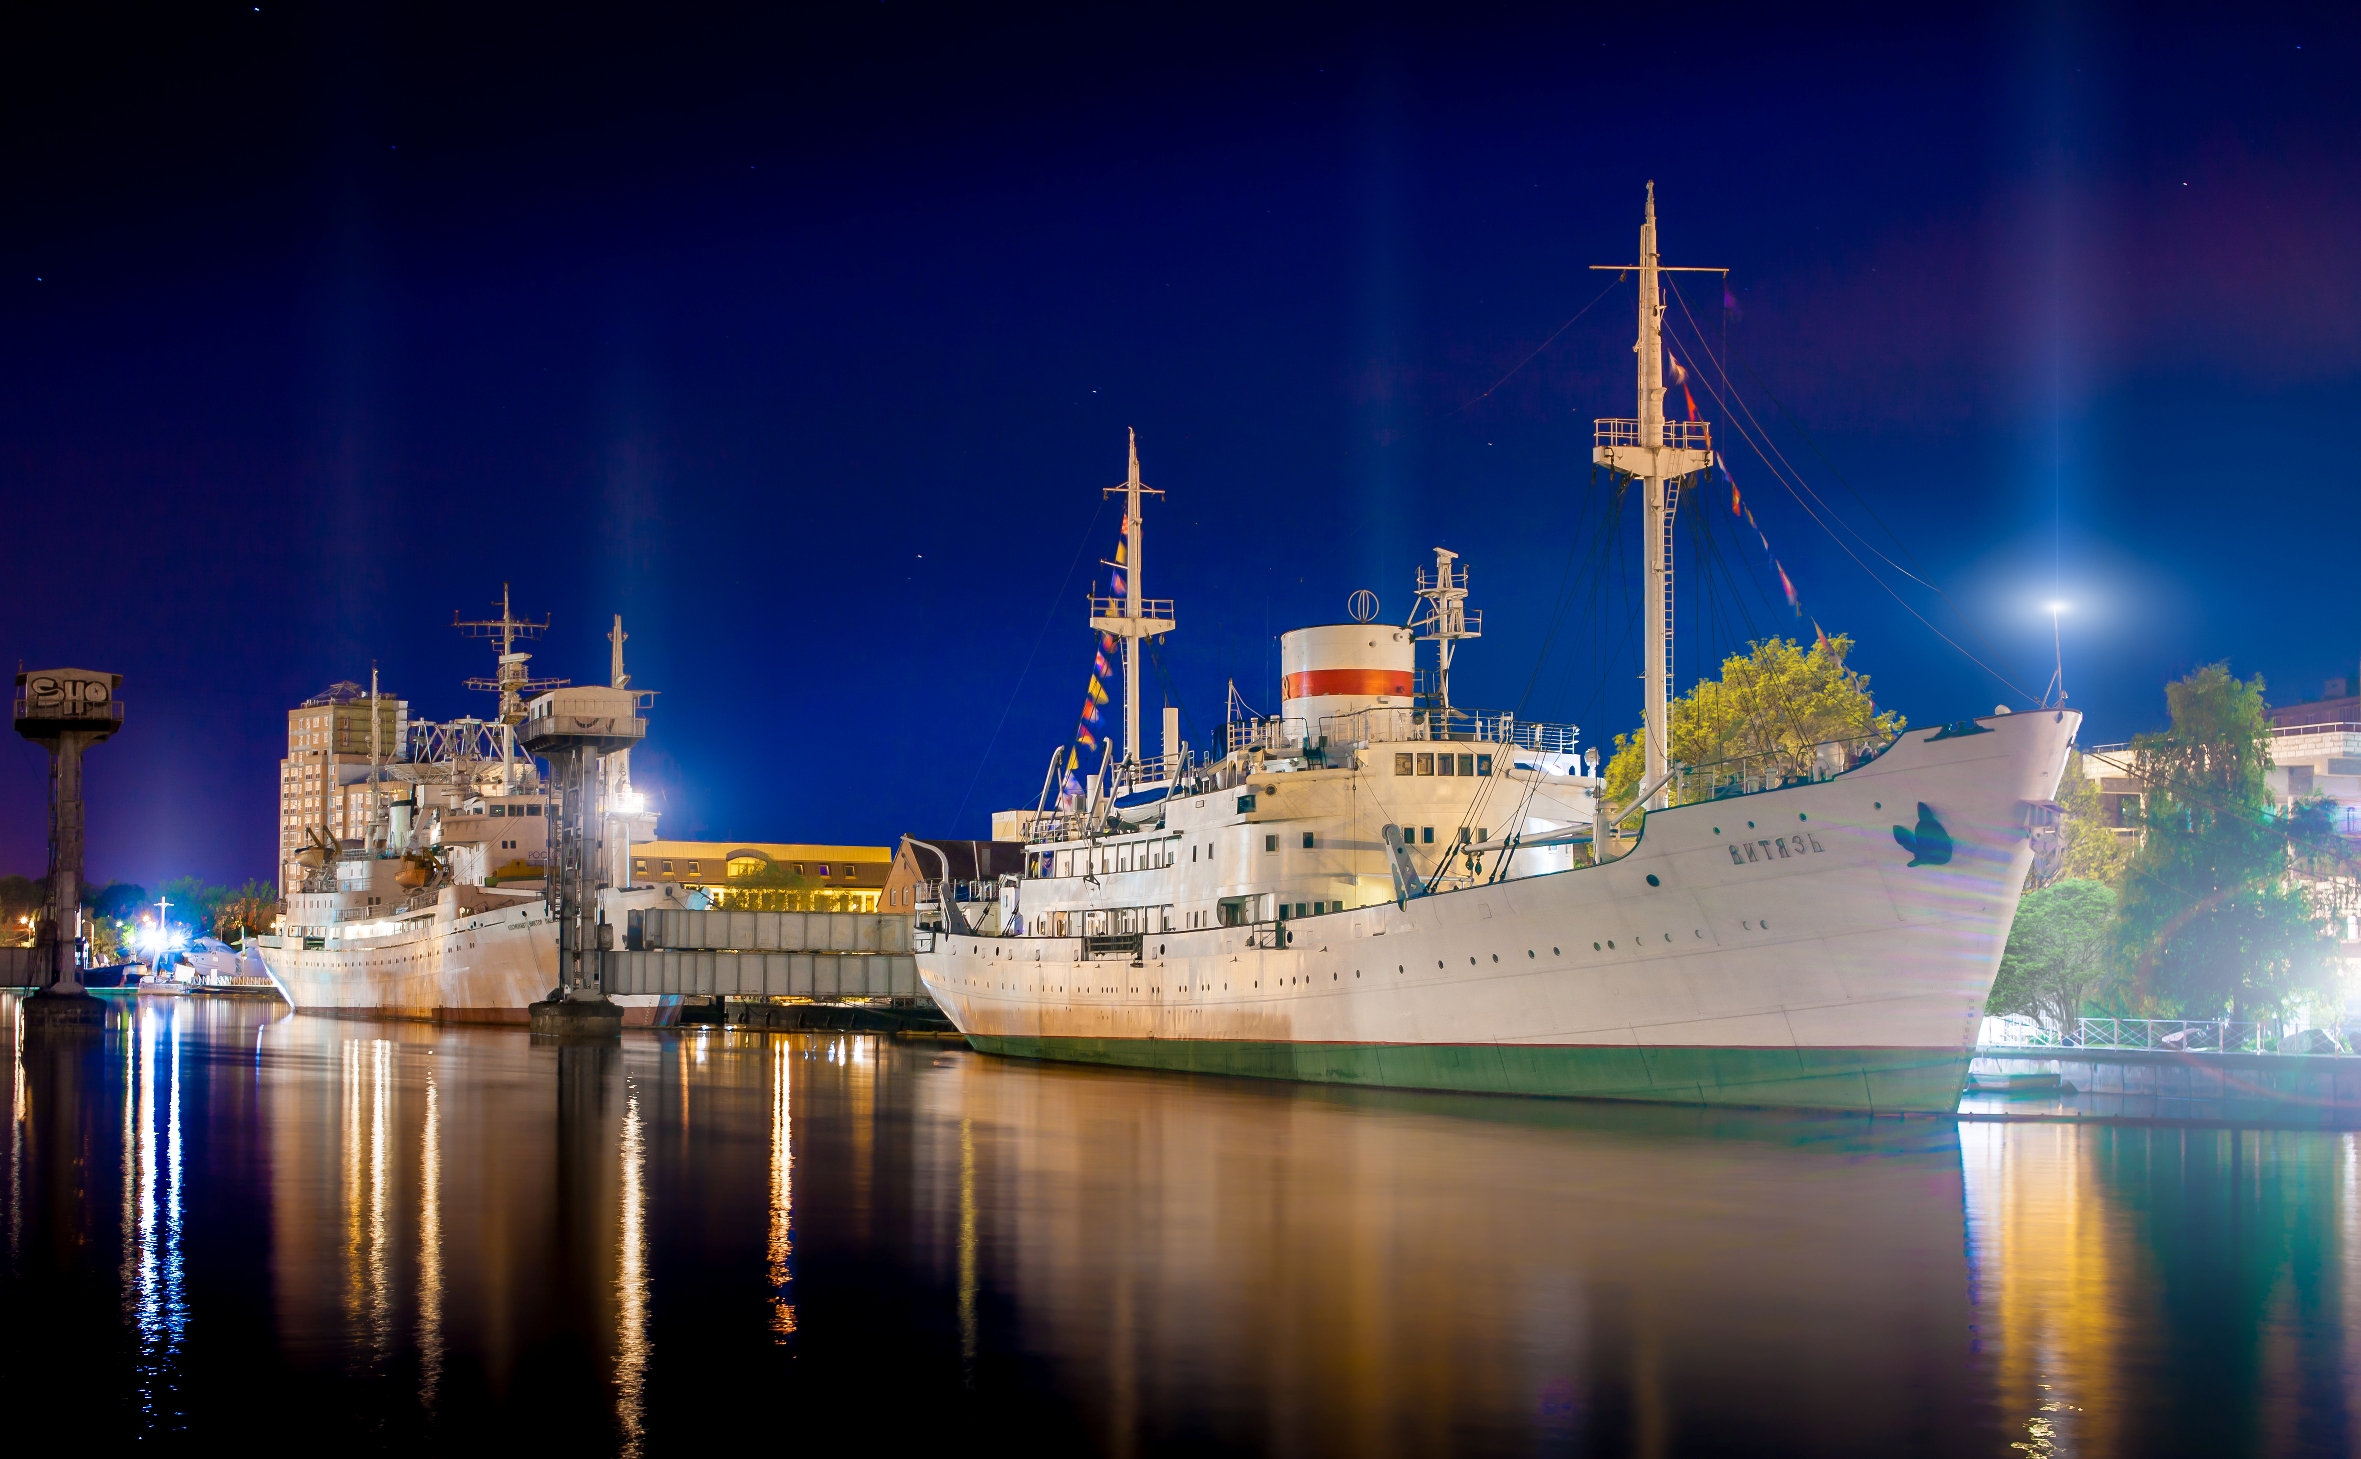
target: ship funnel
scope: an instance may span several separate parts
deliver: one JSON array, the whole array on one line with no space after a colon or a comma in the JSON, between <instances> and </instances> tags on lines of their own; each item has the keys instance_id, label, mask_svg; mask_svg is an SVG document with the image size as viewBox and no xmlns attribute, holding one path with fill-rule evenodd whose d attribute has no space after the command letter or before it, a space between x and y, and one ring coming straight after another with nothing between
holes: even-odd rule
<instances>
[{"instance_id":1,"label":"ship funnel","mask_svg":"<svg viewBox=\"0 0 2361 1459\"><path fill-rule=\"evenodd\" d=\"M1284 718L1304 720L1307 734L1317 737L1321 718L1375 709L1412 707L1414 692L1414 642L1408 628L1380 623L1354 623L1300 628L1283 634L1280 642Z\"/></svg>"}]
</instances>

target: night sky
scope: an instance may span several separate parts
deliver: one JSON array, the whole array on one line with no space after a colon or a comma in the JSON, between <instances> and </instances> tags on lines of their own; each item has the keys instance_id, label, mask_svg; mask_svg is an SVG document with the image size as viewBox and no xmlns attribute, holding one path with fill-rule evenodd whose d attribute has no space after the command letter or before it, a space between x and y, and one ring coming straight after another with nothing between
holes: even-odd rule
<instances>
[{"instance_id":1,"label":"night sky","mask_svg":"<svg viewBox=\"0 0 2361 1459\"><path fill-rule=\"evenodd\" d=\"M1179 604L1164 663L1201 745L1221 720L1225 681L1274 712L1278 631L1337 619L1364 586L1398 622L1431 546L1463 552L1488 632L1462 655L1456 698L1614 735L1639 717L1628 607L1639 532L1626 520L1616 569L1594 568L1590 419L1633 413L1629 280L1535 353L1633 257L1645 183L1657 183L1665 260L1733 270L1682 278L1683 298L1771 438L1841 521L1832 536L1727 432L1733 468L1809 616L1790 615L1758 543L1712 520L1729 571L1718 598L1683 589L1683 683L1749 632L1849 632L1882 703L1925 723L2032 701L2052 671L2047 598L2064 598L2065 681L2095 743L2158 724L2167 677L2219 658L2297 701L2361 655L2353 571L2361 336L2361 43L2344 7L2018 7L1929 22L1885 6L1855 14L1449 6L1419 17L1269 8L791 6L766 19L568 7L188 5L157 13L56 3L14 9L0 57L7 228L0 232L0 475L8 549L0 644L28 664L121 671L129 726L89 762L95 878L271 877L285 710L374 663L418 718L489 712L490 653L448 626L499 598L554 621L534 668L603 683L609 614L625 614L636 683L662 691L636 772L672 836L885 844L900 833L981 835L990 809L1031 801L1080 704L1091 647L1081 596L1112 550L1127 425L1152 483L1146 584ZM43 758L17 742L0 771L0 872L43 870ZM1922 627L1857 557L1995 674Z\"/></svg>"}]
</instances>

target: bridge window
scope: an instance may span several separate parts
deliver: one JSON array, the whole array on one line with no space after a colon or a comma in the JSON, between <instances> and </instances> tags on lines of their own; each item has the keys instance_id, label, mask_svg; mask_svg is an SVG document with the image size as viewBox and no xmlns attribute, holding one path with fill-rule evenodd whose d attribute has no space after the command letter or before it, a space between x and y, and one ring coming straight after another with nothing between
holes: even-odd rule
<instances>
[{"instance_id":1,"label":"bridge window","mask_svg":"<svg viewBox=\"0 0 2361 1459\"><path fill-rule=\"evenodd\" d=\"M1430 752L1422 752L1415 755L1416 774L1420 776L1431 776L1434 772L1434 755Z\"/></svg>"},{"instance_id":2,"label":"bridge window","mask_svg":"<svg viewBox=\"0 0 2361 1459\"><path fill-rule=\"evenodd\" d=\"M674 872L674 865L672 861L667 859L661 861L661 871L668 874Z\"/></svg>"},{"instance_id":3,"label":"bridge window","mask_svg":"<svg viewBox=\"0 0 2361 1459\"><path fill-rule=\"evenodd\" d=\"M1277 848L1278 837L1274 834L1264 836L1266 852L1275 852Z\"/></svg>"},{"instance_id":4,"label":"bridge window","mask_svg":"<svg viewBox=\"0 0 2361 1459\"><path fill-rule=\"evenodd\" d=\"M1397 752L1394 756L1394 774L1398 776L1409 776L1414 774L1414 755L1409 752Z\"/></svg>"},{"instance_id":5,"label":"bridge window","mask_svg":"<svg viewBox=\"0 0 2361 1459\"><path fill-rule=\"evenodd\" d=\"M1434 844L1434 826L1421 827L1421 839L1424 844Z\"/></svg>"},{"instance_id":6,"label":"bridge window","mask_svg":"<svg viewBox=\"0 0 2361 1459\"><path fill-rule=\"evenodd\" d=\"M1315 833L1307 831L1302 834L1302 849L1315 849Z\"/></svg>"},{"instance_id":7,"label":"bridge window","mask_svg":"<svg viewBox=\"0 0 2361 1459\"><path fill-rule=\"evenodd\" d=\"M1489 777L1493 772L1493 757L1489 755L1476 755L1475 760L1475 774L1482 777Z\"/></svg>"},{"instance_id":8,"label":"bridge window","mask_svg":"<svg viewBox=\"0 0 2361 1459\"><path fill-rule=\"evenodd\" d=\"M1453 776L1457 773L1456 762L1458 757L1451 754L1439 754L1435 757L1437 761L1436 774L1440 776Z\"/></svg>"}]
</instances>

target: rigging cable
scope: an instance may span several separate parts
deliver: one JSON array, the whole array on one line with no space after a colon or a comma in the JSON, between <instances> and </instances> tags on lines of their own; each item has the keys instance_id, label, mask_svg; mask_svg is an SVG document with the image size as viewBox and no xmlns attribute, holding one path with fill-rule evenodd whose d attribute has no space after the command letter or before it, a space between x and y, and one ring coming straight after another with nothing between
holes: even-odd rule
<instances>
[{"instance_id":1,"label":"rigging cable","mask_svg":"<svg viewBox=\"0 0 2361 1459\"><path fill-rule=\"evenodd\" d=\"M1727 417L1766 468L1796 499L1810 517L1884 590L1940 639L1998 681L2031 702L2036 696L2008 675L1992 667L1942 631L1883 580L1812 507L1814 501L1831 517L1841 521L1834 508L1818 495L1787 460L1737 392L1726 371L1717 358L1714 364L1730 394L1726 402L1714 388L1711 381L1700 375L1700 382L1725 411L1735 408L1763 439L1759 443L1739 422L1736 413ZM1874 555L1905 576L1934 592L1961 620L1969 632L1986 651L1997 658L1999 653L1941 588L1910 568L1896 562L1847 523L1846 530ZM1768 389L1751 367L1741 359L1741 366L1779 409L1781 414L1811 443L1815 452L1826 463L1826 454ZM1671 289L1692 329L1700 339L1704 337L1677 286L1672 284ZM1862 500L1859 494L1831 463L1831 470L1857 501ZM1863 500L1862 506L1889 536L1895 535ZM1713 358L1712 351L1703 351L1708 359ZM1804 501L1805 494L1811 495L1812 502ZM1788 474L1794 475L1794 482L1789 481ZM1895 537L1896 545L1901 546L1899 538ZM1772 456L1779 458L1775 465Z\"/></svg>"},{"instance_id":2,"label":"rigging cable","mask_svg":"<svg viewBox=\"0 0 2361 1459\"><path fill-rule=\"evenodd\" d=\"M1885 592L1940 639L2003 685L2031 702L2036 697L2010 676L1986 663L1938 627L1881 577L1819 513L1781 469L1784 458L1775 463L1772 457L1777 454L1775 443L1766 453L1764 444L1757 442L1744 425L1739 423L1738 414L1743 414L1749 423L1753 423L1753 416L1737 398L1733 388L1731 400L1726 400L1701 373L1698 377L1712 399L1727 412L1733 410L1733 401L1737 413L1727 417L1737 432L1772 476L1786 489L1810 518ZM1915 574L1907 574L1919 581Z\"/></svg>"},{"instance_id":3,"label":"rigging cable","mask_svg":"<svg viewBox=\"0 0 2361 1459\"><path fill-rule=\"evenodd\" d=\"M1048 629L1055 620L1058 599L1063 596L1066 584L1089 548L1108 499L1104 494L1065 573L1060 579L1051 604L1022 669L1012 684L1011 695L1005 703L1001 716L983 752L977 758L974 772L952 819L954 826L958 823L994 748Z\"/></svg>"}]
</instances>

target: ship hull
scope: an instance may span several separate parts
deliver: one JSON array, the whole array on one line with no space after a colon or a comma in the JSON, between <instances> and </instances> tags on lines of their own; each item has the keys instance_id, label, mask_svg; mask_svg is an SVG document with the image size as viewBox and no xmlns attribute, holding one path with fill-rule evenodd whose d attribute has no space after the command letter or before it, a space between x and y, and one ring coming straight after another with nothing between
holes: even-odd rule
<instances>
[{"instance_id":1,"label":"ship hull","mask_svg":"<svg viewBox=\"0 0 2361 1459\"><path fill-rule=\"evenodd\" d=\"M360 937L338 947L289 947L264 938L261 956L272 983L296 1012L350 1017L525 1026L530 1022L529 1006L548 997L558 978L557 926L538 903L528 906L454 915L446 908L381 937ZM679 1022L680 995L616 995L626 1026L671 1027Z\"/></svg>"},{"instance_id":2,"label":"ship hull","mask_svg":"<svg viewBox=\"0 0 2361 1459\"><path fill-rule=\"evenodd\" d=\"M528 1005L547 997L558 976L555 925L545 918L510 912L509 919L487 926L462 926L440 917L410 935L395 935L332 948L266 948L262 957L273 981L296 1012L359 1017L522 1025L529 1021Z\"/></svg>"},{"instance_id":3,"label":"ship hull","mask_svg":"<svg viewBox=\"0 0 2361 1459\"><path fill-rule=\"evenodd\" d=\"M1876 760L1827 780L1654 812L1631 852L1607 864L1290 921L1268 929L1219 928L1146 934L1138 956L1097 957L1078 939L941 936L918 960L929 991L978 1050L1026 1057L1389 1087L1906 1113L1953 1111L2030 862L2029 809L2053 796L2076 716L2041 712L1909 734Z\"/></svg>"},{"instance_id":4,"label":"ship hull","mask_svg":"<svg viewBox=\"0 0 2361 1459\"><path fill-rule=\"evenodd\" d=\"M1313 1044L1219 1040L1114 1040L970 1036L977 1050L1004 1056L1196 1073L1435 1091L1884 1112L1948 1110L1957 1104L1971 1055L1965 1051L1894 1048L1454 1044Z\"/></svg>"}]
</instances>

